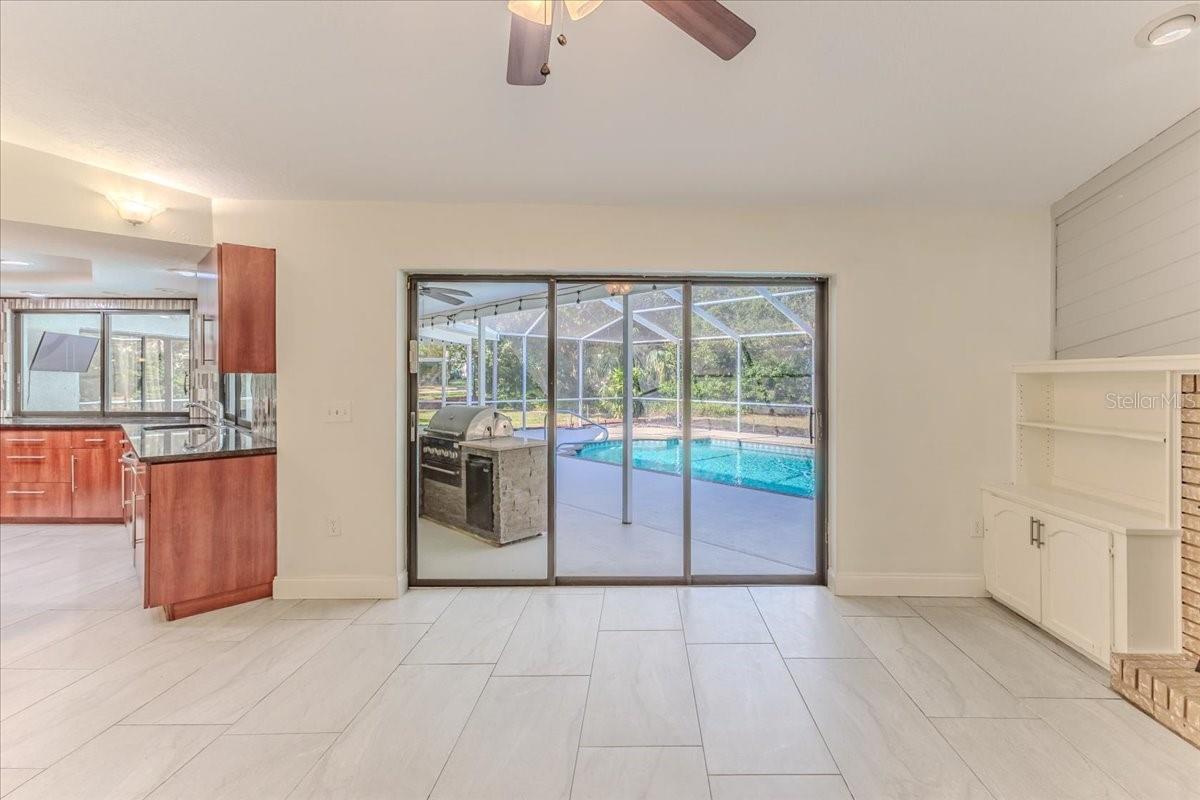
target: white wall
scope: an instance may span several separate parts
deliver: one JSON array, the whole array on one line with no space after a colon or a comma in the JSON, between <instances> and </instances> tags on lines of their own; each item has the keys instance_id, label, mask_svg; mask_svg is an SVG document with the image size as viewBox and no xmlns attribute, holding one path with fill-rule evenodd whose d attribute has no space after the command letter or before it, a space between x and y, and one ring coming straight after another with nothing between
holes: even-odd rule
<instances>
[{"instance_id":1,"label":"white wall","mask_svg":"<svg viewBox=\"0 0 1200 800\"><path fill-rule=\"evenodd\" d=\"M396 590L403 554L401 497L397 497L397 378L400 270L526 272L568 271L765 272L831 275L832 552L840 592L981 592L980 540L972 539L979 483L1008 477L1009 363L1051 356L1051 227L1045 210L730 209L718 210L543 206L289 203L214 201L215 239L278 249L279 521L279 594L371 595ZM351 424L324 423L325 406L344 399L354 403ZM325 519L341 517L344 535L327 537Z\"/></svg>"}]
</instances>

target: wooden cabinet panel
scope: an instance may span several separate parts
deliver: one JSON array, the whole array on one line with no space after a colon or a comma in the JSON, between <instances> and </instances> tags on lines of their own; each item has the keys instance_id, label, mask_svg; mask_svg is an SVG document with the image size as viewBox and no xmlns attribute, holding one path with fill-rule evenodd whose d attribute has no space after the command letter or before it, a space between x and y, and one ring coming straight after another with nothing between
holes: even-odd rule
<instances>
[{"instance_id":1,"label":"wooden cabinet panel","mask_svg":"<svg viewBox=\"0 0 1200 800\"><path fill-rule=\"evenodd\" d=\"M1035 622L1041 619L1041 560L1032 525L1032 516L1026 507L986 494L983 501L985 521L985 577L988 590L999 600Z\"/></svg>"},{"instance_id":2,"label":"wooden cabinet panel","mask_svg":"<svg viewBox=\"0 0 1200 800\"><path fill-rule=\"evenodd\" d=\"M65 449L52 449L44 447L27 447L4 449L2 460L3 482L70 483L70 451Z\"/></svg>"},{"instance_id":3,"label":"wooden cabinet panel","mask_svg":"<svg viewBox=\"0 0 1200 800\"><path fill-rule=\"evenodd\" d=\"M1110 551L1110 534L1053 515L1039 515L1041 521L1042 563L1042 603L1041 624L1048 630L1101 661L1107 661L1110 647L1111 591L1112 581Z\"/></svg>"},{"instance_id":4,"label":"wooden cabinet panel","mask_svg":"<svg viewBox=\"0 0 1200 800\"><path fill-rule=\"evenodd\" d=\"M123 437L123 432L119 429L99 429L95 430L83 430L71 431L71 440L70 445L72 449L105 447L110 448L119 448Z\"/></svg>"},{"instance_id":5,"label":"wooden cabinet panel","mask_svg":"<svg viewBox=\"0 0 1200 800\"><path fill-rule=\"evenodd\" d=\"M71 444L71 431L56 431L13 428L0 431L0 452L6 452L12 449L16 450L28 448L68 448Z\"/></svg>"},{"instance_id":6,"label":"wooden cabinet panel","mask_svg":"<svg viewBox=\"0 0 1200 800\"><path fill-rule=\"evenodd\" d=\"M119 458L119 450L115 447L87 447L70 451L73 464L72 499L72 519L117 519L122 517L121 488L121 466Z\"/></svg>"},{"instance_id":7,"label":"wooden cabinet panel","mask_svg":"<svg viewBox=\"0 0 1200 800\"><path fill-rule=\"evenodd\" d=\"M71 509L71 496L69 483L6 483L0 484L0 517L15 519L32 519L45 520L70 517Z\"/></svg>"},{"instance_id":8,"label":"wooden cabinet panel","mask_svg":"<svg viewBox=\"0 0 1200 800\"><path fill-rule=\"evenodd\" d=\"M150 477L148 469L145 465L138 464L131 467L128 474L130 497L129 516L134 554L134 562L142 590L143 607L149 608L160 604L152 601L152 589L147 572L148 542L146 533L149 520L149 485Z\"/></svg>"},{"instance_id":9,"label":"wooden cabinet panel","mask_svg":"<svg viewBox=\"0 0 1200 800\"><path fill-rule=\"evenodd\" d=\"M276 250L232 244L219 244L217 261L218 325L219 372L224 373L272 373L276 372L275 291Z\"/></svg>"},{"instance_id":10,"label":"wooden cabinet panel","mask_svg":"<svg viewBox=\"0 0 1200 800\"><path fill-rule=\"evenodd\" d=\"M255 587L268 592L276 571L276 456L266 455L149 465L148 523L145 529L147 604L168 606Z\"/></svg>"}]
</instances>

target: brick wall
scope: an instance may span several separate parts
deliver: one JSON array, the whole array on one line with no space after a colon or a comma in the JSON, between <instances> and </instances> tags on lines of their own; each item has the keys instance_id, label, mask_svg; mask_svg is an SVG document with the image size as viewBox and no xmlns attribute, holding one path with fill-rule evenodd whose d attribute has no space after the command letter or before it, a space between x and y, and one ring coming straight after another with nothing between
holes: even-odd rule
<instances>
[{"instance_id":1,"label":"brick wall","mask_svg":"<svg viewBox=\"0 0 1200 800\"><path fill-rule=\"evenodd\" d=\"M1188 652L1200 658L1200 375L1187 375L1182 378L1182 500L1182 582L1183 648Z\"/></svg>"}]
</instances>

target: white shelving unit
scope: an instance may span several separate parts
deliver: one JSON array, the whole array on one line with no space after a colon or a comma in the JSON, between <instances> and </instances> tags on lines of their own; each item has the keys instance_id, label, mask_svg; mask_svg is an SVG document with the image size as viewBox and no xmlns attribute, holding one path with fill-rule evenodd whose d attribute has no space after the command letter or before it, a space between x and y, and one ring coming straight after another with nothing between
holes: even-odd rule
<instances>
[{"instance_id":1,"label":"white shelving unit","mask_svg":"<svg viewBox=\"0 0 1200 800\"><path fill-rule=\"evenodd\" d=\"M1180 524L1180 375L1200 372L1200 356L1068 360L1017 364L1013 369L1013 459L1011 483L982 487L986 585L994 597L1106 666L1111 652L1177 653L1180 646Z\"/></svg>"}]
</instances>

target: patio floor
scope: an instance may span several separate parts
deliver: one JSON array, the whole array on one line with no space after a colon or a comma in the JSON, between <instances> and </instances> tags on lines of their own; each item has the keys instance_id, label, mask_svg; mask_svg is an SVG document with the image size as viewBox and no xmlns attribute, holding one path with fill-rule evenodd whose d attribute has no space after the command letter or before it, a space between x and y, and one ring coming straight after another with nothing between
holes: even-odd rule
<instances>
[{"instance_id":1,"label":"patio floor","mask_svg":"<svg viewBox=\"0 0 1200 800\"><path fill-rule=\"evenodd\" d=\"M558 576L599 577L676 577L682 575L682 478L640 469L634 471L633 525L621 524L620 467L559 455L557 462L557 572ZM693 484L693 539L692 570L695 575L808 575L815 570L815 507L811 499L696 480ZM426 579L545 578L546 557L545 536L497 548L424 518L418 520L418 576Z\"/></svg>"}]
</instances>

